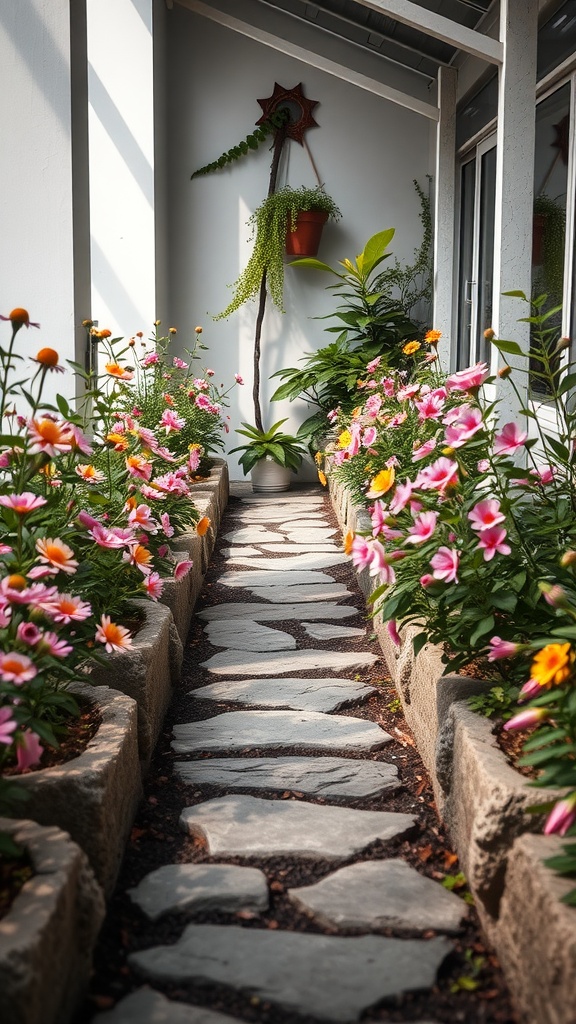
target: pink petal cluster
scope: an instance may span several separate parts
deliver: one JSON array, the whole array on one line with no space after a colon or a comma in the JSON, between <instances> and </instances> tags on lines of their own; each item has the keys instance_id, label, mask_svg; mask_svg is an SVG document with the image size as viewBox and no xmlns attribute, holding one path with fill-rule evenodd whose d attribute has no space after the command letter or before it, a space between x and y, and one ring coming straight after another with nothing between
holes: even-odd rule
<instances>
[{"instance_id":1,"label":"pink petal cluster","mask_svg":"<svg viewBox=\"0 0 576 1024\"><path fill-rule=\"evenodd\" d=\"M483 556L485 561L490 561L496 553L507 555L511 554L511 547L505 541L508 532L503 528L499 526L495 526L485 529L480 533L478 547L483 550Z\"/></svg>"},{"instance_id":2,"label":"pink petal cluster","mask_svg":"<svg viewBox=\"0 0 576 1024\"><path fill-rule=\"evenodd\" d=\"M478 362L478 363L461 371L457 371L446 380L445 386L448 391L468 391L480 387L489 375L489 370L486 362Z\"/></svg>"},{"instance_id":3,"label":"pink petal cluster","mask_svg":"<svg viewBox=\"0 0 576 1024\"><path fill-rule=\"evenodd\" d=\"M433 574L434 579L441 580L445 582L458 582L457 571L458 573L460 555L457 550L442 546L431 559L430 563L433 569Z\"/></svg>"},{"instance_id":4,"label":"pink petal cluster","mask_svg":"<svg viewBox=\"0 0 576 1024\"><path fill-rule=\"evenodd\" d=\"M527 431L522 431L515 422L511 422L504 425L500 433L495 437L494 446L494 453L497 455L513 455L517 450L523 446L528 436Z\"/></svg>"}]
</instances>

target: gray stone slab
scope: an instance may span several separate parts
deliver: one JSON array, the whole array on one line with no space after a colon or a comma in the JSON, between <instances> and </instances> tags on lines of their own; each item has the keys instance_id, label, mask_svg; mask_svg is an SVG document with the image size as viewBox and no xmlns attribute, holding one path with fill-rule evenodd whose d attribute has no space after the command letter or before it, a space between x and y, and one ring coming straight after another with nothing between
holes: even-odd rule
<instances>
[{"instance_id":1,"label":"gray stone slab","mask_svg":"<svg viewBox=\"0 0 576 1024\"><path fill-rule=\"evenodd\" d=\"M297 570L277 570L269 569L265 574L260 570L249 570L223 573L219 581L221 585L233 588L247 588L263 586L279 586L326 585L334 583L333 578L327 574L303 569Z\"/></svg>"},{"instance_id":2,"label":"gray stone slab","mask_svg":"<svg viewBox=\"0 0 576 1024\"><path fill-rule=\"evenodd\" d=\"M295 526L296 518L298 522L302 521L305 525L305 529L318 529L323 531L331 529L331 527L325 519L318 517L306 517L303 521L299 515L292 520L280 522L276 524L278 529L285 531L287 534L295 530Z\"/></svg>"},{"instance_id":3,"label":"gray stone slab","mask_svg":"<svg viewBox=\"0 0 576 1024\"><path fill-rule=\"evenodd\" d=\"M286 526L286 532L289 539L297 543L317 542L321 542L327 537L331 537L338 532L338 528L331 528L327 526L315 527L309 527L303 528L299 528L291 527L289 530Z\"/></svg>"},{"instance_id":4,"label":"gray stone slab","mask_svg":"<svg viewBox=\"0 0 576 1024\"><path fill-rule=\"evenodd\" d=\"M301 506L299 507L289 507L266 510L243 510L235 514L234 522L243 526L277 524L285 521L291 516L290 525L293 526L296 517L300 523L319 519L324 526L326 522L318 510Z\"/></svg>"},{"instance_id":5,"label":"gray stone slab","mask_svg":"<svg viewBox=\"0 0 576 1024\"><path fill-rule=\"evenodd\" d=\"M332 543L291 543L285 540L284 544L278 544L274 543L261 545L261 552L266 552L280 554L294 554L308 551L317 553L318 552L330 553L342 550ZM227 549L232 554L236 553L234 549Z\"/></svg>"},{"instance_id":6,"label":"gray stone slab","mask_svg":"<svg viewBox=\"0 0 576 1024\"><path fill-rule=\"evenodd\" d=\"M364 700L377 692L375 688L354 680L338 678L277 678L234 680L223 680L188 692L195 698L246 704L274 708L285 708L323 712L335 711L343 705L351 702Z\"/></svg>"},{"instance_id":7,"label":"gray stone slab","mask_svg":"<svg viewBox=\"0 0 576 1024\"><path fill-rule=\"evenodd\" d=\"M219 652L200 665L216 675L230 675L275 676L291 672L320 670L328 668L334 671L347 671L356 670L372 666L379 659L376 655L366 652L340 652L321 650L293 650L280 653L260 653L230 649Z\"/></svg>"},{"instance_id":8,"label":"gray stone slab","mask_svg":"<svg viewBox=\"0 0 576 1024\"><path fill-rule=\"evenodd\" d=\"M184 782L194 785L212 785L231 790L244 789L264 789L282 792L288 790L335 799L371 797L396 789L401 785L396 765L376 761L329 757L275 757L271 758L214 758L174 763L175 771Z\"/></svg>"},{"instance_id":9,"label":"gray stone slab","mask_svg":"<svg viewBox=\"0 0 576 1024\"><path fill-rule=\"evenodd\" d=\"M205 837L211 856L258 856L263 857L290 855L312 859L340 860L358 854L376 840L387 841L404 835L412 829L416 820L413 816L402 813L358 810L337 806L313 804L298 800L269 800L246 795L227 795L183 810L180 817L180 826L191 835Z\"/></svg>"},{"instance_id":10,"label":"gray stone slab","mask_svg":"<svg viewBox=\"0 0 576 1024\"><path fill-rule=\"evenodd\" d=\"M294 495L293 493L289 495L283 495L280 493L269 497L247 496L242 498L242 505L258 506L263 508L268 507L289 506L295 503L299 505L317 505L324 508L325 501L323 494L313 495Z\"/></svg>"},{"instance_id":11,"label":"gray stone slab","mask_svg":"<svg viewBox=\"0 0 576 1024\"><path fill-rule=\"evenodd\" d=\"M302 622L301 624L309 636L315 639L328 641L334 639L340 639L345 640L366 637L366 629L350 627L331 623L315 622Z\"/></svg>"},{"instance_id":12,"label":"gray stone slab","mask_svg":"<svg viewBox=\"0 0 576 1024\"><path fill-rule=\"evenodd\" d=\"M200 752L276 748L326 749L360 751L369 751L379 749L391 741L392 737L373 722L344 715L331 715L310 711L271 711L239 711L227 712L199 722L176 724L173 729L174 740L172 746L176 753L195 753Z\"/></svg>"},{"instance_id":13,"label":"gray stone slab","mask_svg":"<svg viewBox=\"0 0 576 1024\"><path fill-rule=\"evenodd\" d=\"M175 911L193 911L218 910L230 913L240 909L262 910L268 908L269 898L266 876L259 869L234 865L190 864L166 864L145 876L138 886L127 890L130 897L151 920L156 920L164 914Z\"/></svg>"},{"instance_id":14,"label":"gray stone slab","mask_svg":"<svg viewBox=\"0 0 576 1024\"><path fill-rule=\"evenodd\" d=\"M348 556L341 551L336 551L332 553L304 553L278 558L271 558L261 555L257 562L254 558L238 556L228 559L226 563L226 568L233 568L245 566L274 573L290 571L323 569L348 562Z\"/></svg>"},{"instance_id":15,"label":"gray stone slab","mask_svg":"<svg viewBox=\"0 0 576 1024\"><path fill-rule=\"evenodd\" d=\"M261 555L261 551L257 548L252 546L240 546L236 547L221 548L221 554L226 558L238 556L247 557L258 557Z\"/></svg>"},{"instance_id":16,"label":"gray stone slab","mask_svg":"<svg viewBox=\"0 0 576 1024\"><path fill-rule=\"evenodd\" d=\"M268 604L243 602L235 603L231 602L217 605L203 609L197 613L197 617L203 621L211 621L249 618L257 622L278 621L293 619L322 620L337 620L353 617L359 614L357 609L352 606L332 604L327 602L283 604L276 606Z\"/></svg>"},{"instance_id":17,"label":"gray stone slab","mask_svg":"<svg viewBox=\"0 0 576 1024\"><path fill-rule=\"evenodd\" d=\"M263 525L256 525L237 529L223 535L223 539L232 544L257 544L266 541L272 542L277 541L282 541L284 538L282 534L267 530Z\"/></svg>"},{"instance_id":18,"label":"gray stone slab","mask_svg":"<svg viewBox=\"0 0 576 1024\"><path fill-rule=\"evenodd\" d=\"M211 645L218 647L251 652L267 652L295 650L297 645L294 637L285 631L274 629L254 620L237 618L230 621L220 619L209 622L204 628Z\"/></svg>"},{"instance_id":19,"label":"gray stone slab","mask_svg":"<svg viewBox=\"0 0 576 1024\"><path fill-rule=\"evenodd\" d=\"M289 890L289 897L298 908L310 912L318 922L324 925L371 930L387 927L424 931L429 929L457 934L461 929L461 923L467 912L466 904L456 895L448 891L437 882L422 875L401 859L363 861L344 867L313 885Z\"/></svg>"},{"instance_id":20,"label":"gray stone slab","mask_svg":"<svg viewBox=\"0 0 576 1024\"><path fill-rule=\"evenodd\" d=\"M147 987L134 992L117 1003L113 1010L98 1014L93 1019L93 1024L238 1024L238 1020L202 1007L196 1007L169 999Z\"/></svg>"},{"instance_id":21,"label":"gray stone slab","mask_svg":"<svg viewBox=\"0 0 576 1024\"><path fill-rule=\"evenodd\" d=\"M296 587L276 585L268 586L259 586L255 585L246 587L256 599L278 603L291 603L295 601L301 602L334 601L343 599L354 595L342 583L331 582L320 585L303 584Z\"/></svg>"},{"instance_id":22,"label":"gray stone slab","mask_svg":"<svg viewBox=\"0 0 576 1024\"><path fill-rule=\"evenodd\" d=\"M357 1021L365 1010L386 998L429 988L434 984L439 967L453 947L446 938L435 938L429 941L391 939L378 936L340 937L215 925L189 925L176 944L156 947L129 955L129 964L153 981L204 984L223 984L281 1007L288 1012L316 1017L333 1023Z\"/></svg>"}]
</instances>

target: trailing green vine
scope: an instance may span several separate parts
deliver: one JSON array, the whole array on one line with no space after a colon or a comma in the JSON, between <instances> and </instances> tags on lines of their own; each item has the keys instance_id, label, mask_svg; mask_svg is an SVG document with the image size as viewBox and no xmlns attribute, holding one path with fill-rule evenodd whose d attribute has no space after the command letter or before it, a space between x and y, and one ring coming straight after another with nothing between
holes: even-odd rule
<instances>
[{"instance_id":1,"label":"trailing green vine","mask_svg":"<svg viewBox=\"0 0 576 1024\"><path fill-rule=\"evenodd\" d=\"M396 299L409 318L416 319L422 326L430 322L430 307L432 296L433 272L433 227L429 195L423 189L415 178L413 182L420 204L419 217L421 221L423 233L421 243L414 251L414 262L403 266L396 257L393 266L385 269L375 282L375 286L383 292L387 297ZM418 307L419 316L415 318L414 310ZM433 179L427 175L428 183Z\"/></svg>"},{"instance_id":2,"label":"trailing green vine","mask_svg":"<svg viewBox=\"0 0 576 1024\"><path fill-rule=\"evenodd\" d=\"M256 128L241 142L223 154L216 160L198 169L191 175L191 179L217 171L239 159L250 152L258 149L259 145L277 130L288 122L291 116L288 108L281 108L272 113L269 118Z\"/></svg>"}]
</instances>

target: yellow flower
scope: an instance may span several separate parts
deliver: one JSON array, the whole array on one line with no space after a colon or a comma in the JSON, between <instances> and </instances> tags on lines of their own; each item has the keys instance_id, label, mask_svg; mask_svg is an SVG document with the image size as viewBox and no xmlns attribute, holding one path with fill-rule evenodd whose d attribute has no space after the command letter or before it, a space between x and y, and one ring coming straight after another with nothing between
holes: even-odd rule
<instances>
[{"instance_id":1,"label":"yellow flower","mask_svg":"<svg viewBox=\"0 0 576 1024\"><path fill-rule=\"evenodd\" d=\"M317 472L318 472L318 476L319 480L323 487L327 485L327 479L323 471L319 469Z\"/></svg>"},{"instance_id":2,"label":"yellow flower","mask_svg":"<svg viewBox=\"0 0 576 1024\"><path fill-rule=\"evenodd\" d=\"M352 436L349 430L345 429L346 430L342 431L338 438L338 447L342 449L347 448L350 444L352 440Z\"/></svg>"},{"instance_id":3,"label":"yellow flower","mask_svg":"<svg viewBox=\"0 0 576 1024\"><path fill-rule=\"evenodd\" d=\"M354 539L355 535L353 531L348 531L345 536L344 541L344 551L346 555L350 555L352 551L352 546Z\"/></svg>"},{"instance_id":4,"label":"yellow flower","mask_svg":"<svg viewBox=\"0 0 576 1024\"><path fill-rule=\"evenodd\" d=\"M574 655L569 642L564 644L548 644L534 656L531 671L531 679L541 686L546 687L553 685L561 685L570 676L574 659Z\"/></svg>"},{"instance_id":5,"label":"yellow flower","mask_svg":"<svg viewBox=\"0 0 576 1024\"><path fill-rule=\"evenodd\" d=\"M405 344L402 350L404 354L409 355L415 354L421 347L421 343L415 340L414 340Z\"/></svg>"},{"instance_id":6,"label":"yellow flower","mask_svg":"<svg viewBox=\"0 0 576 1024\"><path fill-rule=\"evenodd\" d=\"M370 482L370 487L366 494L367 498L378 498L389 491L394 484L395 478L395 468L392 466L379 472Z\"/></svg>"},{"instance_id":7,"label":"yellow flower","mask_svg":"<svg viewBox=\"0 0 576 1024\"><path fill-rule=\"evenodd\" d=\"M435 330L429 330L425 336L425 342L431 345L436 345L439 340L442 336L442 332Z\"/></svg>"},{"instance_id":8,"label":"yellow flower","mask_svg":"<svg viewBox=\"0 0 576 1024\"><path fill-rule=\"evenodd\" d=\"M446 446L446 447L442 449L442 454L445 456L449 456L453 454L455 449L454 448L450 446Z\"/></svg>"},{"instance_id":9,"label":"yellow flower","mask_svg":"<svg viewBox=\"0 0 576 1024\"><path fill-rule=\"evenodd\" d=\"M322 464L323 460L323 456L324 457L322 452L319 451L315 453L314 460L318 466Z\"/></svg>"}]
</instances>

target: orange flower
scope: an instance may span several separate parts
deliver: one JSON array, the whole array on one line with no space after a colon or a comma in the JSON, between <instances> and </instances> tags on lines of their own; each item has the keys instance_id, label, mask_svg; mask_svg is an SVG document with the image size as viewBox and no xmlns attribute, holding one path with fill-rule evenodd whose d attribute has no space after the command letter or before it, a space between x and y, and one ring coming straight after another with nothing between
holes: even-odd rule
<instances>
[{"instance_id":1,"label":"orange flower","mask_svg":"<svg viewBox=\"0 0 576 1024\"><path fill-rule=\"evenodd\" d=\"M35 546L40 555L39 562L51 565L57 569L69 574L75 573L79 563L72 556L75 554L71 548L58 538L43 538L37 541Z\"/></svg>"},{"instance_id":2,"label":"orange flower","mask_svg":"<svg viewBox=\"0 0 576 1024\"><path fill-rule=\"evenodd\" d=\"M22 575L18 574L13 574L8 577L7 583L9 588L20 592L26 589L27 585L27 581Z\"/></svg>"},{"instance_id":3,"label":"orange flower","mask_svg":"<svg viewBox=\"0 0 576 1024\"><path fill-rule=\"evenodd\" d=\"M346 555L350 555L352 552L352 547L355 535L353 531L348 531L345 536L344 541L344 551Z\"/></svg>"},{"instance_id":4,"label":"orange flower","mask_svg":"<svg viewBox=\"0 0 576 1024\"><path fill-rule=\"evenodd\" d=\"M194 330L195 330L195 333L200 334L203 332L203 328L200 326L196 326Z\"/></svg>"},{"instance_id":5,"label":"orange flower","mask_svg":"<svg viewBox=\"0 0 576 1024\"><path fill-rule=\"evenodd\" d=\"M533 660L531 670L531 679L543 688L553 685L561 685L570 676L575 656L571 649L570 643L560 644L555 643L547 645L536 654Z\"/></svg>"},{"instance_id":6,"label":"orange flower","mask_svg":"<svg viewBox=\"0 0 576 1024\"><path fill-rule=\"evenodd\" d=\"M435 330L429 330L425 336L425 342L431 345L436 346L438 342L442 336L442 332Z\"/></svg>"},{"instance_id":7,"label":"orange flower","mask_svg":"<svg viewBox=\"0 0 576 1024\"><path fill-rule=\"evenodd\" d=\"M151 552L141 544L139 544L130 549L130 553L122 556L136 566L146 575L150 572L150 563L153 557Z\"/></svg>"},{"instance_id":8,"label":"orange flower","mask_svg":"<svg viewBox=\"0 0 576 1024\"><path fill-rule=\"evenodd\" d=\"M102 615L101 622L96 631L95 639L105 645L105 649L110 653L126 650L132 648L132 639L128 629L124 627L111 622L110 616Z\"/></svg>"},{"instance_id":9,"label":"orange flower","mask_svg":"<svg viewBox=\"0 0 576 1024\"><path fill-rule=\"evenodd\" d=\"M36 362L47 370L54 370L61 373L65 372L65 368L58 363L59 356L57 351L52 348L47 347L40 349L33 361Z\"/></svg>"},{"instance_id":10,"label":"orange flower","mask_svg":"<svg viewBox=\"0 0 576 1024\"><path fill-rule=\"evenodd\" d=\"M59 422L47 416L37 420L32 420L29 426L29 435L32 442L29 448L30 455L43 453L54 459L58 454L70 451L72 446L73 437L69 423Z\"/></svg>"},{"instance_id":11,"label":"orange flower","mask_svg":"<svg viewBox=\"0 0 576 1024\"><path fill-rule=\"evenodd\" d=\"M414 340L409 342L404 345L402 350L404 354L409 355L415 354L421 347L421 343Z\"/></svg>"},{"instance_id":12,"label":"orange flower","mask_svg":"<svg viewBox=\"0 0 576 1024\"><path fill-rule=\"evenodd\" d=\"M98 470L91 464L79 464L75 467L75 471L81 478L90 483L101 483L104 479L104 473Z\"/></svg>"},{"instance_id":13,"label":"orange flower","mask_svg":"<svg viewBox=\"0 0 576 1024\"><path fill-rule=\"evenodd\" d=\"M370 482L370 488L366 493L367 498L378 498L389 491L394 484L395 478L395 470L393 466L380 471Z\"/></svg>"},{"instance_id":14,"label":"orange flower","mask_svg":"<svg viewBox=\"0 0 576 1024\"><path fill-rule=\"evenodd\" d=\"M40 327L40 323L34 323L30 321L28 310L18 307L12 310L8 316L4 316L0 315L0 319L5 321L10 320L14 333L16 333L23 325L27 328L31 326L38 328Z\"/></svg>"},{"instance_id":15,"label":"orange flower","mask_svg":"<svg viewBox=\"0 0 576 1024\"><path fill-rule=\"evenodd\" d=\"M106 370L109 375L122 380L132 380L134 376L134 373L128 370L117 363L108 363L104 365Z\"/></svg>"},{"instance_id":16,"label":"orange flower","mask_svg":"<svg viewBox=\"0 0 576 1024\"><path fill-rule=\"evenodd\" d=\"M323 487L327 485L327 479L323 471L319 469L318 470L318 478Z\"/></svg>"},{"instance_id":17,"label":"orange flower","mask_svg":"<svg viewBox=\"0 0 576 1024\"><path fill-rule=\"evenodd\" d=\"M207 532L211 524L209 517L205 516L199 520L197 524L196 531L199 536L204 536Z\"/></svg>"},{"instance_id":18,"label":"orange flower","mask_svg":"<svg viewBox=\"0 0 576 1024\"><path fill-rule=\"evenodd\" d=\"M114 445L115 450L121 452L127 450L129 446L126 438L122 434L111 432L106 437L106 441L107 441Z\"/></svg>"},{"instance_id":19,"label":"orange flower","mask_svg":"<svg viewBox=\"0 0 576 1024\"><path fill-rule=\"evenodd\" d=\"M177 333L177 329L174 327L170 327L169 329L169 333L173 335L174 335Z\"/></svg>"}]
</instances>

